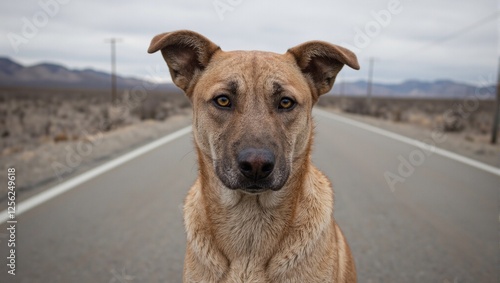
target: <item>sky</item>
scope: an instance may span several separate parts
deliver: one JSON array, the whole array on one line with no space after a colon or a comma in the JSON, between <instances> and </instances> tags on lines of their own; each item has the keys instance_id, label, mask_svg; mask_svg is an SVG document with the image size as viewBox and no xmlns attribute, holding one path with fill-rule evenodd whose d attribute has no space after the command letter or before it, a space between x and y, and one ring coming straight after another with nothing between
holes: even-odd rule
<instances>
[{"instance_id":1,"label":"sky","mask_svg":"<svg viewBox=\"0 0 500 283\"><path fill-rule=\"evenodd\" d=\"M407 80L431 81L445 79L480 85L486 78L492 83L496 80L499 57L499 2L495 0L466 1L462 0L367 0L358 1L316 0L311 1L219 0L118 1L76 0L24 0L20 1L4 1L0 11L1 25L0 56L6 56L26 65L50 62L78 69L91 68L102 71L110 72L110 47L106 40L113 37L121 39L117 46L117 72L122 75L157 81L171 80L167 67L159 53L151 55L146 52L152 37L159 33L183 29L189 29L201 33L225 50L262 50L285 54L287 49L309 40L322 40L346 47L355 52L361 65L361 70L357 71L344 67L337 80L354 81L368 79L370 58L374 58L373 80L377 82L397 83Z\"/></svg>"}]
</instances>

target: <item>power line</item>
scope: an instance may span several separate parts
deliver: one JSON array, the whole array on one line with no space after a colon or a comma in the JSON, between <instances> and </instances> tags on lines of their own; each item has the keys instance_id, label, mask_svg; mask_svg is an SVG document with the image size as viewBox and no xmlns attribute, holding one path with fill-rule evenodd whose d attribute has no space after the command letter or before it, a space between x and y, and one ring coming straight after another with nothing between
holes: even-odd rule
<instances>
[{"instance_id":1,"label":"power line","mask_svg":"<svg viewBox=\"0 0 500 283\"><path fill-rule=\"evenodd\" d=\"M410 52L405 53L396 57L398 58L412 54L418 53L421 51L441 44L478 28L492 21L497 19L500 15L500 11L497 11L471 24L456 31L445 36L428 43Z\"/></svg>"},{"instance_id":2,"label":"power line","mask_svg":"<svg viewBox=\"0 0 500 283\"><path fill-rule=\"evenodd\" d=\"M468 32L480 27L496 19L497 19L500 14L500 10L496 12L483 18L476 22L457 31L437 40L424 47L426 47L434 45L439 44L457 37Z\"/></svg>"}]
</instances>

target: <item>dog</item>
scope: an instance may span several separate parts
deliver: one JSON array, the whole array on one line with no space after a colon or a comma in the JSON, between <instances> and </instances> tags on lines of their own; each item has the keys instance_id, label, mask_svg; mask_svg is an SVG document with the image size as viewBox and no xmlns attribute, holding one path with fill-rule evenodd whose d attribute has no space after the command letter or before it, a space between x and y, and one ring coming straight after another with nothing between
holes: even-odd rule
<instances>
[{"instance_id":1,"label":"dog","mask_svg":"<svg viewBox=\"0 0 500 283\"><path fill-rule=\"evenodd\" d=\"M225 51L205 37L192 31L183 30L156 35L152 40L147 52L152 53L160 50L175 84L185 92L193 107L193 135L199 166L198 178L188 194L184 204L184 217L187 239L183 276L183 282L356 282L355 264L346 240L333 217L333 190L329 180L311 163L311 150L313 139L312 107L320 97L331 89L338 73L344 65L359 70L356 55L347 49L323 41L310 41L289 49L285 54L257 51Z\"/></svg>"}]
</instances>

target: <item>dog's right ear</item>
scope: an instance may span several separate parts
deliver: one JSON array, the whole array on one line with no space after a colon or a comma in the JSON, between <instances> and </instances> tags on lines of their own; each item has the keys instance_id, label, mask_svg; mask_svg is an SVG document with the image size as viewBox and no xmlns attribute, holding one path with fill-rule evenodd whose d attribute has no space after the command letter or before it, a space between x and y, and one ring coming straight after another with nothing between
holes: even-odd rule
<instances>
[{"instance_id":1,"label":"dog's right ear","mask_svg":"<svg viewBox=\"0 0 500 283\"><path fill-rule=\"evenodd\" d=\"M346 65L358 71L360 68L356 55L348 49L322 41L310 41L292 48L287 51L295 57L295 59L298 65L307 78L310 79L314 87L315 99L318 99L319 96L328 92L332 87L335 81L337 75L344 65Z\"/></svg>"},{"instance_id":2,"label":"dog's right ear","mask_svg":"<svg viewBox=\"0 0 500 283\"><path fill-rule=\"evenodd\" d=\"M186 30L172 32L159 34L153 38L149 47L148 53L154 53L160 50L164 59L168 65L173 82L189 96L190 90L197 80L199 75L207 66L213 54L221 48L203 36L195 32Z\"/></svg>"}]
</instances>

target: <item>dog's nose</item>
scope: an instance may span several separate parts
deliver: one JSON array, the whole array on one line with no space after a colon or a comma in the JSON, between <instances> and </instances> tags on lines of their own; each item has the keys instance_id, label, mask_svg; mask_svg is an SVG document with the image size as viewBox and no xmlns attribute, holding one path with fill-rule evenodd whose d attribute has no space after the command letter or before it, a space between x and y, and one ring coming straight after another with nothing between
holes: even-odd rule
<instances>
[{"instance_id":1,"label":"dog's nose","mask_svg":"<svg viewBox=\"0 0 500 283\"><path fill-rule=\"evenodd\" d=\"M239 167L241 173L246 177L253 180L258 180L263 179L270 175L274 168L275 162L275 158L274 153L270 151L265 149L261 149L249 148L241 151L238 156L237 160Z\"/></svg>"}]
</instances>

